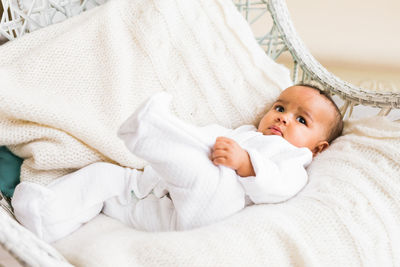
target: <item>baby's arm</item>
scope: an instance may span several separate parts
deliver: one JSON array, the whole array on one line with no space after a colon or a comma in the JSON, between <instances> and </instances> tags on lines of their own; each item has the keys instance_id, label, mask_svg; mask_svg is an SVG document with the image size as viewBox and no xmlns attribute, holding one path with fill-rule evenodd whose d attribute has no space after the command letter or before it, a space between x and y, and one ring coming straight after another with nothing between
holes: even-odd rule
<instances>
[{"instance_id":1,"label":"baby's arm","mask_svg":"<svg viewBox=\"0 0 400 267\"><path fill-rule=\"evenodd\" d=\"M233 140L229 138L225 137L218 137L213 147L212 156L212 162L216 165L222 165L234 169L238 175L242 177L255 176L255 174L248 152L242 148Z\"/></svg>"}]
</instances>

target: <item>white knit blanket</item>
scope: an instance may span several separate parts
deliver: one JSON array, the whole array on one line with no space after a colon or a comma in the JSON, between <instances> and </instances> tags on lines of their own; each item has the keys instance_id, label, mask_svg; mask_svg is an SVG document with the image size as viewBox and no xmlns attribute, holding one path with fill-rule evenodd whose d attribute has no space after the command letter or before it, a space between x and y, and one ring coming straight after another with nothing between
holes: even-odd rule
<instances>
[{"instance_id":1,"label":"white knit blanket","mask_svg":"<svg viewBox=\"0 0 400 267\"><path fill-rule=\"evenodd\" d=\"M140 232L125 226L103 215L98 217L70 236L56 243L56 247L73 265L86 267L97 266L230 266L275 266L279 267L292 266L323 267L352 266L400 266L400 124L391 122L383 117L363 119L346 124L345 135L336 140L333 145L314 160L308 169L310 182L298 196L284 203L275 205L258 205L246 208L241 212L219 223L194 230L181 232L155 233Z\"/></svg>"},{"instance_id":2,"label":"white knit blanket","mask_svg":"<svg viewBox=\"0 0 400 267\"><path fill-rule=\"evenodd\" d=\"M267 57L254 39L248 25L230 0L111 0L106 4L67 21L35 32L0 47L0 145L8 145L14 153L25 159L21 171L21 180L45 184L60 176L97 161L105 161L136 168L144 167L144 163L129 152L116 134L118 127L134 111L138 104L155 92L163 90L170 92L174 97L173 110L180 118L200 125L218 123L228 127L234 127L256 121L281 90L291 84L288 71Z\"/></svg>"}]
</instances>

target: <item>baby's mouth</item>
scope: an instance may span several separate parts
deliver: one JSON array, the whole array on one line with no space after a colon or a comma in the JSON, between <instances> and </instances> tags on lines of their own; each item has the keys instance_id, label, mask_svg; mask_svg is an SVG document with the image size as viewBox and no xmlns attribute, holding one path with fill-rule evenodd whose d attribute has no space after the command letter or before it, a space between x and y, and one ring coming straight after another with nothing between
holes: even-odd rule
<instances>
[{"instance_id":1,"label":"baby's mouth","mask_svg":"<svg viewBox=\"0 0 400 267\"><path fill-rule=\"evenodd\" d=\"M268 128L273 135L279 135L279 136L283 137L282 130L277 126L272 126Z\"/></svg>"}]
</instances>

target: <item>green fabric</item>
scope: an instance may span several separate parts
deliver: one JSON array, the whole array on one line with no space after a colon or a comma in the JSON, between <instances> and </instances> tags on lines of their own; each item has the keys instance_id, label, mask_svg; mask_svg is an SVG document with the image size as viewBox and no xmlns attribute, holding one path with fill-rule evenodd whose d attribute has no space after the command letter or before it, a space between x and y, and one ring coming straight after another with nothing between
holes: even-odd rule
<instances>
[{"instance_id":1,"label":"green fabric","mask_svg":"<svg viewBox=\"0 0 400 267\"><path fill-rule=\"evenodd\" d=\"M0 189L3 194L4 195L11 198L14 192L15 187L19 182L20 174L20 170L22 162L22 159L16 156L9 151L5 146L1 146L0 149Z\"/></svg>"}]
</instances>

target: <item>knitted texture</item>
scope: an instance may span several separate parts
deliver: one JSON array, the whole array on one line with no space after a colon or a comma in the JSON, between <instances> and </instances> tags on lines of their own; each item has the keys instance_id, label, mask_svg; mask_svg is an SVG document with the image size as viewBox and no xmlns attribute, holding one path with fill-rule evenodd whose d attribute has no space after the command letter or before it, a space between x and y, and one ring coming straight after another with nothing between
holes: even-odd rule
<instances>
[{"instance_id":1,"label":"knitted texture","mask_svg":"<svg viewBox=\"0 0 400 267\"><path fill-rule=\"evenodd\" d=\"M183 120L202 125L216 122L228 128L255 122L283 88L291 85L289 72L266 56L254 39L248 25L230 0L111 0L105 4L66 21L34 32L0 47L0 78L2 82L0 89L0 145L6 145L17 155L25 159L21 169L21 180L47 184L54 179L96 161L105 161L140 169L146 163L130 153L116 134L118 127L135 109L143 101L157 91L169 91L174 97L173 110Z\"/></svg>"},{"instance_id":2,"label":"knitted texture","mask_svg":"<svg viewBox=\"0 0 400 267\"><path fill-rule=\"evenodd\" d=\"M73 264L79 266L204 266L308 266L312 267L363 266L400 266L400 227L400 124L391 122L383 117L376 117L347 122L344 136L336 140L327 151L316 157L308 169L310 181L304 190L294 198L282 204L268 205L255 205L219 223L194 230L181 232L155 233L138 232L102 215L98 217L70 236L55 243L56 248Z\"/></svg>"}]
</instances>

